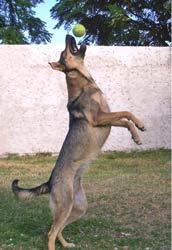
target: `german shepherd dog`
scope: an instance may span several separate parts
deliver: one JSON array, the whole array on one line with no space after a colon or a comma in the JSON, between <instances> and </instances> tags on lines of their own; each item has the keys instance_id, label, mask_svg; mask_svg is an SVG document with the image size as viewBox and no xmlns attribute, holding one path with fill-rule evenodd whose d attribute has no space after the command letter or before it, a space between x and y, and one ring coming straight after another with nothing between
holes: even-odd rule
<instances>
[{"instance_id":1,"label":"german shepherd dog","mask_svg":"<svg viewBox=\"0 0 172 250\"><path fill-rule=\"evenodd\" d=\"M86 49L86 45L81 45L79 49L73 36L66 35L66 45L65 49L61 54L59 61L49 63L54 70L58 70L64 72L66 76L67 87L68 91L68 102L67 106L69 113L69 130L54 168L48 181L34 188L27 189L18 186L18 180L14 180L12 184L12 189L17 197L27 198L47 193L50 193L50 206L53 217L53 223L50 231L48 235L48 250L55 250L55 243L56 237L64 248L72 248L76 246L72 243L68 243L62 236L62 231L66 226L82 217L85 213L87 209L87 200L81 182L81 178L84 172L92 160L97 156L110 133L111 126L124 127L130 131L133 139L137 144L142 144L136 131L135 126L142 131L146 130L143 123L131 113L126 111L120 112L110 112L108 105L104 97L102 92L93 79L84 65L84 60Z\"/></svg>"}]
</instances>

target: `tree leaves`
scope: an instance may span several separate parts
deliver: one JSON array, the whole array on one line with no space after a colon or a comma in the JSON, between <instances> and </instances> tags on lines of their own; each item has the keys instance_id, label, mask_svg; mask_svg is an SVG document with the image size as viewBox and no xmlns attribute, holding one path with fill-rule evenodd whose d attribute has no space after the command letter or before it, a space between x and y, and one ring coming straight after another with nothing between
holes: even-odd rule
<instances>
[{"instance_id":1,"label":"tree leaves","mask_svg":"<svg viewBox=\"0 0 172 250\"><path fill-rule=\"evenodd\" d=\"M69 31L74 23L81 23L86 27L87 33L83 40L84 43L90 44L94 43L100 45L150 45L167 46L166 41L170 41L170 0L160 0L156 1L152 0L113 0L103 1L91 0L82 1L77 0L73 1L65 0L59 0L51 10L51 17L57 21L55 28L58 28L64 25L65 29Z\"/></svg>"},{"instance_id":2,"label":"tree leaves","mask_svg":"<svg viewBox=\"0 0 172 250\"><path fill-rule=\"evenodd\" d=\"M170 11L171 5L170 0L114 0L100 0L102 1L94 0L58 0L55 5L51 7L51 17L57 21L57 22L54 28L57 29L63 25L66 30L70 31L75 23L81 23L86 27L87 32L81 43L103 45L126 45L137 46L141 45L148 46L152 45L157 46L167 46L167 42L170 42L171 38L171 26ZM35 13L34 8L39 4L45 2L42 0L0 0L0 43L9 44L35 43L37 44L50 42L52 35L46 29L46 23L40 19L35 17Z\"/></svg>"},{"instance_id":3,"label":"tree leaves","mask_svg":"<svg viewBox=\"0 0 172 250\"><path fill-rule=\"evenodd\" d=\"M52 35L46 29L46 23L40 19L35 17L35 13L33 9L38 4L43 2L43 0L30 0L32 1L26 0L0 0L0 7L1 5L0 14L0 44L24 44L35 43L37 44L50 42Z\"/></svg>"}]
</instances>

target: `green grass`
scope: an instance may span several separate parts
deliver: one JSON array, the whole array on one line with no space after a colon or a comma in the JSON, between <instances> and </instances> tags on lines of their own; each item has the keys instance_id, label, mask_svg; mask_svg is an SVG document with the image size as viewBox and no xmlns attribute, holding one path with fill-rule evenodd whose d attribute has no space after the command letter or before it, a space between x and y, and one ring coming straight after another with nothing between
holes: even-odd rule
<instances>
[{"instance_id":1,"label":"green grass","mask_svg":"<svg viewBox=\"0 0 172 250\"><path fill-rule=\"evenodd\" d=\"M89 203L89 208L86 215L83 218L67 227L64 231L64 236L70 241L74 242L79 250L166 250L170 250L170 232L171 228L170 221L170 185L171 181L170 176L171 155L169 150L159 150L155 151L135 152L130 153L116 152L103 153L98 158L90 167L88 172L83 176L83 182ZM47 180L57 159L49 154L44 155L40 154L35 156L25 156L21 157L12 155L0 161L0 250L47 250L47 234L50 228L52 220L48 203L48 196L42 196L29 201L21 201L16 199L11 191L11 182L15 177L21 180L20 185L31 187L39 184ZM56 249L63 249L57 241Z\"/></svg>"}]
</instances>

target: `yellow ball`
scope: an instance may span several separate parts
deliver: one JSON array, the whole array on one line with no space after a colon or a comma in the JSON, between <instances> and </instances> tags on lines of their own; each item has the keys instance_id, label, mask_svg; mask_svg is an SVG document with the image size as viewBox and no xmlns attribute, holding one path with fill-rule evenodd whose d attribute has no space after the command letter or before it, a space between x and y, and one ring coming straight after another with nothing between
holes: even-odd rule
<instances>
[{"instance_id":1,"label":"yellow ball","mask_svg":"<svg viewBox=\"0 0 172 250\"><path fill-rule=\"evenodd\" d=\"M85 35L86 31L85 27L81 24L76 24L72 30L73 34L77 37L83 37L81 36Z\"/></svg>"}]
</instances>

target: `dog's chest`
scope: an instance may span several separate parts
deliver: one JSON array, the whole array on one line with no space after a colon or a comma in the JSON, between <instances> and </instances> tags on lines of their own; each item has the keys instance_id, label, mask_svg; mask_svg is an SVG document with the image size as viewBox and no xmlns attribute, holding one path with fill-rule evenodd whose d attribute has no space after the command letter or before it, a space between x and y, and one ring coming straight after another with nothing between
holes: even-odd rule
<instances>
[{"instance_id":1,"label":"dog's chest","mask_svg":"<svg viewBox=\"0 0 172 250\"><path fill-rule=\"evenodd\" d=\"M99 111L108 112L109 110L108 104L103 96L101 91L99 89L94 87L91 87L85 91L77 98L73 101L68 103L68 110L70 114L71 118L71 121L77 119L84 119L92 125L94 124L94 120L95 121Z\"/></svg>"}]
</instances>

